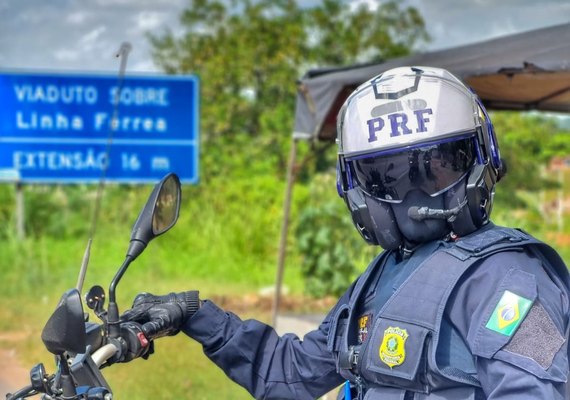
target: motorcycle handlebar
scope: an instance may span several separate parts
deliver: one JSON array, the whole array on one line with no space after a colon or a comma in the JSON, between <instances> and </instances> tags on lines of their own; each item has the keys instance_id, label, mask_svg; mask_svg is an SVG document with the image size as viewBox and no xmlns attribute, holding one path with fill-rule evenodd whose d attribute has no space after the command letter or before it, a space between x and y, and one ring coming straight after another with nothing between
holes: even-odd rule
<instances>
[{"instance_id":1,"label":"motorcycle handlebar","mask_svg":"<svg viewBox=\"0 0 570 400\"><path fill-rule=\"evenodd\" d=\"M29 385L25 387L12 394L8 393L7 395L6 393L6 400L14 400L21 399L37 394L37 392L35 391L31 385Z\"/></svg>"},{"instance_id":2,"label":"motorcycle handlebar","mask_svg":"<svg viewBox=\"0 0 570 400\"><path fill-rule=\"evenodd\" d=\"M101 367L106 361L117 353L119 349L115 344L110 343L103 346L94 352L91 356L93 360L97 367Z\"/></svg>"},{"instance_id":3,"label":"motorcycle handlebar","mask_svg":"<svg viewBox=\"0 0 570 400\"><path fill-rule=\"evenodd\" d=\"M135 322L121 322L119 325L119 337L113 338L106 336L105 340L99 333L98 343L92 347L91 357L98 369L106 363L109 365L118 362L124 363L131 361L136 358L141 357L146 358L152 350L152 340L147 339L141 329L141 325ZM102 325L98 327L102 330Z\"/></svg>"},{"instance_id":4,"label":"motorcycle handlebar","mask_svg":"<svg viewBox=\"0 0 570 400\"><path fill-rule=\"evenodd\" d=\"M120 323L121 334L120 338L111 340L94 351L89 355L89 350L84 355L79 354L75 356L75 360L71 367L71 374L88 386L99 387L108 387L108 386L98 371L105 363L124 362L128 362L139 357L147 358L153 350L152 341L149 341L144 335L139 324L132 322ZM33 385L29 385L12 394L6 394L6 400L17 400L38 394L38 390ZM101 345L104 340L100 339L93 345ZM101 327L97 327L100 332ZM88 350L92 345L88 345Z\"/></svg>"}]
</instances>

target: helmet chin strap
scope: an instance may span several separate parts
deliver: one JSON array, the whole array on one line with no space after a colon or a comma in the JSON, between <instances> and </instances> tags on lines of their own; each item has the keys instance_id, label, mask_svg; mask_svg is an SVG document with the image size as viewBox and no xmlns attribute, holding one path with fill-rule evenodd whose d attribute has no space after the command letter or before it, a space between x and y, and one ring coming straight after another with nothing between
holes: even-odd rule
<instances>
[{"instance_id":1,"label":"helmet chin strap","mask_svg":"<svg viewBox=\"0 0 570 400\"><path fill-rule=\"evenodd\" d=\"M468 201L466 197L458 206L451 209L434 209L427 207L421 207L413 206L408 209L408 216L412 219L418 221L422 221L428 219L443 219L449 222L453 222L457 216L466 205Z\"/></svg>"},{"instance_id":2,"label":"helmet chin strap","mask_svg":"<svg viewBox=\"0 0 570 400\"><path fill-rule=\"evenodd\" d=\"M407 259L412 256L417 247L421 244L412 242L405 238L403 238L403 242L399 248L399 252L400 256L403 260Z\"/></svg>"}]
</instances>

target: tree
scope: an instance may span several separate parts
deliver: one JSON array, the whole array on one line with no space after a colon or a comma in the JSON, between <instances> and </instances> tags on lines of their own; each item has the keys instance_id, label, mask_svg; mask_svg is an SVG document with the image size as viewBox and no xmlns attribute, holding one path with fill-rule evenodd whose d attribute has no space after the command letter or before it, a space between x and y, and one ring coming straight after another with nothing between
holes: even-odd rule
<instances>
[{"instance_id":1,"label":"tree","mask_svg":"<svg viewBox=\"0 0 570 400\"><path fill-rule=\"evenodd\" d=\"M370 61L407 54L427 39L423 21L414 8L401 9L397 2L392 1L382 4L374 12L363 5L354 10L345 2L338 0L325 0L317 6L302 8L293 0L234 0L230 2L217 0L192 0L180 19L185 33L178 37L169 31L150 36L154 61L168 73L196 73L201 79L201 124L203 172L206 178L216 175L252 173L266 171L280 173L284 170L286 153L293 121L297 79L306 69L319 65L341 65L366 60ZM249 163L254 159L260 162Z\"/></svg>"},{"instance_id":2,"label":"tree","mask_svg":"<svg viewBox=\"0 0 570 400\"><path fill-rule=\"evenodd\" d=\"M308 10L309 18L309 31L318 39L311 48L314 60L318 63L326 65L345 65L357 62L379 62L386 59L408 55L416 45L428 39L423 20L417 10L411 7L401 10L398 2L392 1L379 4L375 11L369 10L365 5L361 5L355 10L348 9L345 3L334 0L325 0L321 6Z\"/></svg>"},{"instance_id":3,"label":"tree","mask_svg":"<svg viewBox=\"0 0 570 400\"><path fill-rule=\"evenodd\" d=\"M199 76L201 84L201 167L203 179L212 188L223 188L226 193L239 186L239 179L251 182L261 176L283 176L286 164L287 147L290 143L297 89L296 81L307 69L318 66L336 66L406 55L427 40L423 20L414 8L403 8L395 1L389 1L372 10L362 5L354 9L344 0L324 0L316 6L300 7L295 0L192 0L180 19L185 32L180 37L169 31L150 37L155 62L169 73L193 73ZM302 204L304 212L295 223L303 226L298 238L303 256L303 269L307 278L307 286L316 295L338 292L353 278L356 268L354 241L341 241L332 239L344 236L333 214L342 202L334 198L311 209L311 204ZM309 160L303 167L305 172L317 169L330 153L309 151ZM266 236L270 234L265 226L261 231ZM274 186L280 182L271 178ZM314 186L322 185L318 180ZM327 166L335 165L333 160Z\"/></svg>"},{"instance_id":4,"label":"tree","mask_svg":"<svg viewBox=\"0 0 570 400\"><path fill-rule=\"evenodd\" d=\"M513 195L520 191L527 191L536 192L552 186L548 176L542 176L541 171L553 157L570 155L570 135L559 128L554 119L545 117L538 114L532 114L516 112L496 112L491 116L498 139L502 157L505 161L507 166L507 174L500 184L500 192L505 194L505 203L513 205Z\"/></svg>"},{"instance_id":5,"label":"tree","mask_svg":"<svg viewBox=\"0 0 570 400\"><path fill-rule=\"evenodd\" d=\"M557 120L538 113L504 112L494 112L492 117L501 152L501 156L507 164L507 174L498 184L493 218L495 222L505 225L516 226L531 230L535 234L542 237L549 229L549 223L553 222L552 218L547 218L546 207L548 198L552 199L552 189L559 187L558 177L548 173L548 165L554 157L567 156L570 152L570 134L557 124Z\"/></svg>"}]
</instances>

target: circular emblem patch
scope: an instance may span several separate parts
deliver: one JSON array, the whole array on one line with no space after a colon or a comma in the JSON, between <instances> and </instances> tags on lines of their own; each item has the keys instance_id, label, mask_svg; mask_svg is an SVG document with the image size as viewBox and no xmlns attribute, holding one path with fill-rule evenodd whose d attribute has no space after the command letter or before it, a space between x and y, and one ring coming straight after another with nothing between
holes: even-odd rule
<instances>
[{"instance_id":1,"label":"circular emblem patch","mask_svg":"<svg viewBox=\"0 0 570 400\"><path fill-rule=\"evenodd\" d=\"M513 321L516 317L516 312L514 308L514 307L509 305L504 308L501 312L500 317L501 318L507 323Z\"/></svg>"},{"instance_id":2,"label":"circular emblem patch","mask_svg":"<svg viewBox=\"0 0 570 400\"><path fill-rule=\"evenodd\" d=\"M379 356L382 362L383 362L391 368L402 364L405 360L406 355L405 350L405 343L409 335L406 330L398 327L388 327L384 332L383 339L379 349Z\"/></svg>"}]
</instances>

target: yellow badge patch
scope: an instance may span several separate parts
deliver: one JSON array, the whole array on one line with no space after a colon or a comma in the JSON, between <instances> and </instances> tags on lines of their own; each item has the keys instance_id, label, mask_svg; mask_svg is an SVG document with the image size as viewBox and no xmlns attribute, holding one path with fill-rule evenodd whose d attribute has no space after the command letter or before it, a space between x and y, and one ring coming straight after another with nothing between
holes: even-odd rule
<instances>
[{"instance_id":1,"label":"yellow badge patch","mask_svg":"<svg viewBox=\"0 0 570 400\"><path fill-rule=\"evenodd\" d=\"M379 356L382 362L383 362L391 368L402 364L405 360L406 355L405 350L405 343L409 335L406 330L398 327L388 327L384 332L384 336L379 349Z\"/></svg>"},{"instance_id":2,"label":"yellow badge patch","mask_svg":"<svg viewBox=\"0 0 570 400\"><path fill-rule=\"evenodd\" d=\"M361 316L358 321L359 328L358 331L358 343L361 344L365 341L368 335L370 327L371 320L371 316L370 314L366 314L366 315Z\"/></svg>"}]
</instances>

